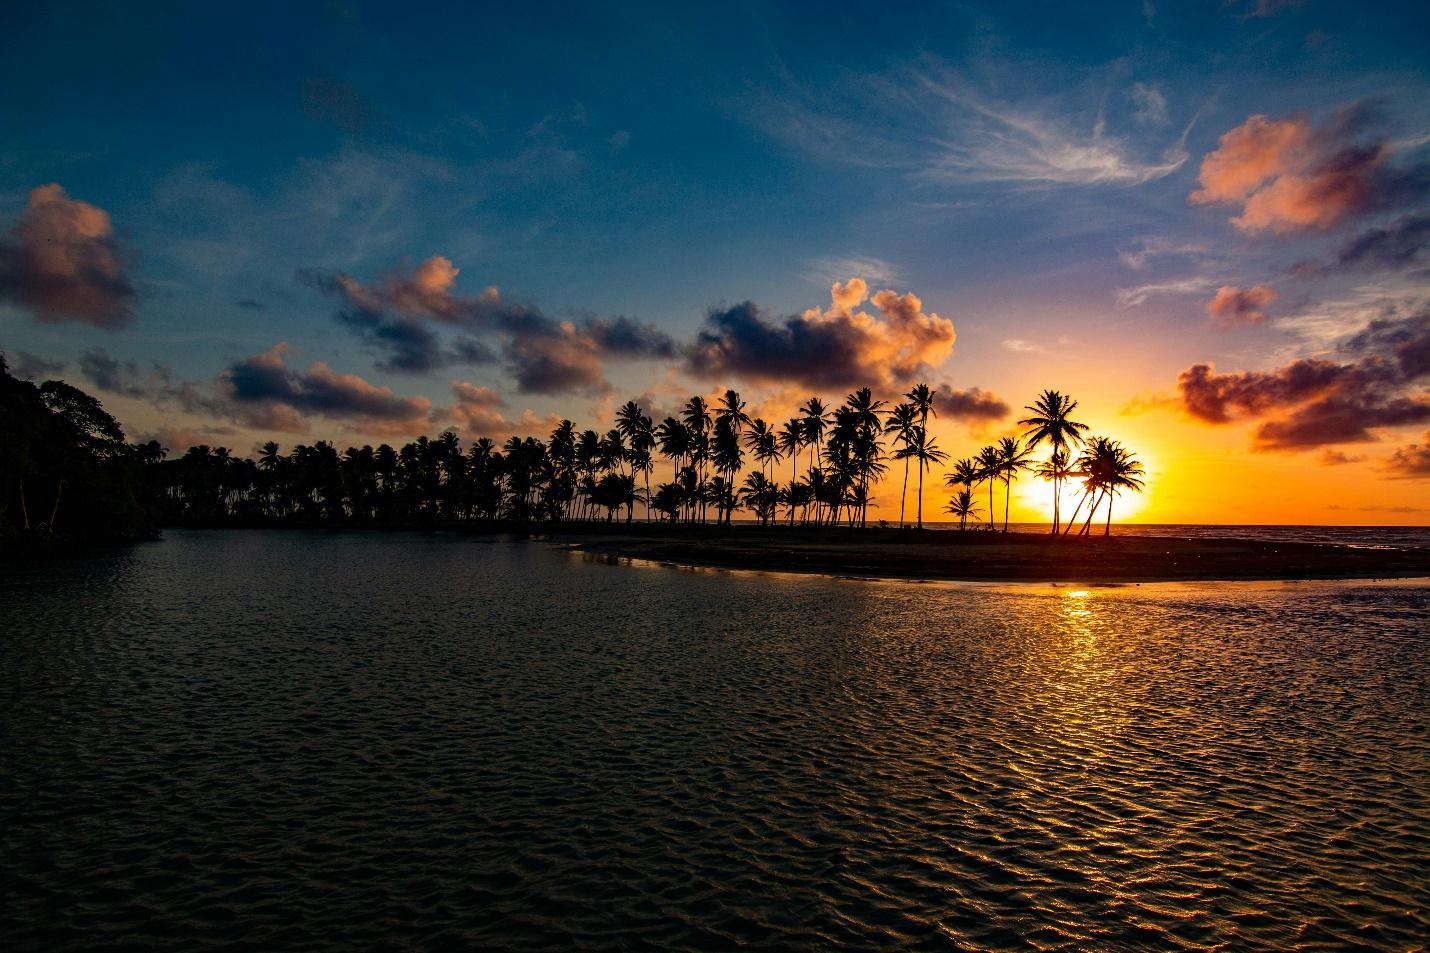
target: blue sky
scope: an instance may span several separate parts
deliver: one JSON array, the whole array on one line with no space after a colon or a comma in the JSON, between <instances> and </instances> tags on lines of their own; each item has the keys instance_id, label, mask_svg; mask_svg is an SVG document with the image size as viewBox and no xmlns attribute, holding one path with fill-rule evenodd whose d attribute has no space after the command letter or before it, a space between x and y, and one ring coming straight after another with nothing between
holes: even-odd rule
<instances>
[{"instance_id":1,"label":"blue sky","mask_svg":"<svg viewBox=\"0 0 1430 953\"><path fill-rule=\"evenodd\" d=\"M50 183L108 214L131 291L122 328L84 320L39 320L21 298L0 299L0 347L75 368L86 351L205 388L227 368L286 341L288 368L317 361L399 395L449 405L454 381L491 389L511 422L524 410L582 418L639 393L658 404L717 383L693 373L682 355L713 310L752 300L770 321L830 305L830 284L854 278L917 297L957 328L957 343L924 376L1008 395L1015 405L1042 385L1079 389L1104 413L1174 394L1180 370L1200 362L1254 371L1321 354L1393 304L1401 313L1426 299L1422 264L1388 273L1290 267L1330 259L1360 232L1426 205L1415 179L1430 126L1426 49L1430 19L1424 4L1133 2L1122 4L727 4L694 13L641 4L541 8L360 4L33 4L12 11L0 47L0 227L22 220L34 188ZM354 302L324 280L345 276L369 289L436 256L461 270L451 291L473 301L488 285L554 322L629 319L670 341L636 356L601 352L600 386L522 394L500 349L504 325L473 317L460 330L489 345L488 360L403 373L336 313ZM1252 116L1298 117L1314 139L1348 110L1360 110L1350 138L1382 145L1403 186L1315 227L1249 230L1230 223L1239 205L1191 201L1205 157ZM211 404L168 407L131 378L112 393L133 431L228 435L241 446L259 430ZM1207 310L1218 288L1275 287L1274 305L1229 333ZM307 420L307 434L349 440L372 433L336 414ZM741 374L732 356L728 383L778 403L779 382ZM418 321L442 341L455 341L451 320Z\"/></svg>"}]
</instances>

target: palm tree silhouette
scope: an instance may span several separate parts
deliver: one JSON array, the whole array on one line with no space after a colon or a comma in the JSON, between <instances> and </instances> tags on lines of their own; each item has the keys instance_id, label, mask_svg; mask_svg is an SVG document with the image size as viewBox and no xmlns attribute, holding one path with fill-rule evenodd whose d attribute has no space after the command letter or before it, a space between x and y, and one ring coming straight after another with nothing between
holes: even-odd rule
<instances>
[{"instance_id":1,"label":"palm tree silhouette","mask_svg":"<svg viewBox=\"0 0 1430 953\"><path fill-rule=\"evenodd\" d=\"M786 422L778 433L777 442L778 450L791 460L791 480L789 486L789 494L792 499L796 492L798 460L798 452L804 446L806 435L804 421L798 417L793 417ZM795 506L791 500L790 511L790 525L793 526Z\"/></svg>"},{"instance_id":2,"label":"palm tree silhouette","mask_svg":"<svg viewBox=\"0 0 1430 953\"><path fill-rule=\"evenodd\" d=\"M920 426L926 437L929 416L937 417L937 413L934 407L936 392L925 383L919 383L905 396L915 407L919 414L920 420ZM923 471L929 467L925 466L919 470L918 487L918 527L922 529L922 497ZM922 462L941 462L942 458L936 461L930 461L921 457ZM932 440L925 446L932 447Z\"/></svg>"},{"instance_id":3,"label":"palm tree silhouette","mask_svg":"<svg viewBox=\"0 0 1430 953\"><path fill-rule=\"evenodd\" d=\"M979 451L975 459L980 479L988 481L989 501L989 530L996 530L994 512L994 484L1001 474L1002 458L997 448L993 446L986 446Z\"/></svg>"},{"instance_id":4,"label":"palm tree silhouette","mask_svg":"<svg viewBox=\"0 0 1430 953\"><path fill-rule=\"evenodd\" d=\"M999 472L1005 484L1005 516L1003 532L1008 533L1009 513L1009 505L1011 497L1011 485L1020 473L1028 470L1031 466L1030 458L1032 452L1030 447L1021 445L1016 437L1003 437L996 448L1000 459Z\"/></svg>"},{"instance_id":5,"label":"palm tree silhouette","mask_svg":"<svg viewBox=\"0 0 1430 953\"><path fill-rule=\"evenodd\" d=\"M832 421L828 407L817 397L811 397L799 410L803 421L806 443L812 448L811 467L823 469L822 446L826 432Z\"/></svg>"},{"instance_id":6,"label":"palm tree silhouette","mask_svg":"<svg viewBox=\"0 0 1430 953\"><path fill-rule=\"evenodd\" d=\"M903 445L894 453L895 459L902 459L904 463L903 485L901 491L900 528L904 527L909 464L909 460L915 455L913 449L915 431L919 428L917 408L911 403L900 403L894 407L884 425L885 432L894 435L895 443Z\"/></svg>"},{"instance_id":7,"label":"palm tree silhouette","mask_svg":"<svg viewBox=\"0 0 1430 953\"><path fill-rule=\"evenodd\" d=\"M970 517L976 517L978 510L971 490L966 487L956 492L945 507L945 511L958 517L960 521L960 531L966 531L967 522Z\"/></svg>"},{"instance_id":8,"label":"palm tree silhouette","mask_svg":"<svg viewBox=\"0 0 1430 953\"><path fill-rule=\"evenodd\" d=\"M1025 407L1030 416L1017 422L1028 429L1023 436L1029 449L1034 449L1045 440L1050 443L1054 451L1065 450L1071 445L1079 445L1082 441L1082 432L1088 429L1087 425L1073 420L1070 416L1079 403L1054 390L1044 390L1032 404ZM1053 477L1054 497L1053 534L1057 534L1060 520L1060 499L1061 477Z\"/></svg>"}]
</instances>

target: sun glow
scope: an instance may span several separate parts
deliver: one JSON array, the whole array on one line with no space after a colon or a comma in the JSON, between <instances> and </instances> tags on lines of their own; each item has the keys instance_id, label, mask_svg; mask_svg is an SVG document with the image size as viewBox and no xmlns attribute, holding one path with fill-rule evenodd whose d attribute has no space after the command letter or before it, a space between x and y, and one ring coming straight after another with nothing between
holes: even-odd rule
<instances>
[{"instance_id":1,"label":"sun glow","mask_svg":"<svg viewBox=\"0 0 1430 953\"><path fill-rule=\"evenodd\" d=\"M1052 482L1028 473L1013 483L1011 520L1023 522L1052 522L1054 510L1054 488ZM1112 516L1114 524L1133 520L1150 505L1155 489L1155 466L1146 453L1138 449L1137 456L1146 471L1142 478L1145 485L1141 493L1122 491L1113 499ZM1065 522L1075 514L1079 526L1088 519L1087 503L1078 511L1079 502L1083 500L1083 482L1071 477L1063 483L1060 511ZM995 509L997 518L1001 521L1003 512L1002 484L995 487ZM1107 513L1105 500L1098 508L1093 523L1105 523ZM987 493L984 485L981 496L981 509L987 509ZM1039 460L1034 465L1035 469L1045 461Z\"/></svg>"}]
</instances>

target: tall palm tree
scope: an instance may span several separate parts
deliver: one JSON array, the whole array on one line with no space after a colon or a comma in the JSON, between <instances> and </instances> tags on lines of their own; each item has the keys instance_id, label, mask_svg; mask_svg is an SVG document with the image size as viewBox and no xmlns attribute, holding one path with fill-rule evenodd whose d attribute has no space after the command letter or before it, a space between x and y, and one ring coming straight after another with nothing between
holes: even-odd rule
<instances>
[{"instance_id":1,"label":"tall palm tree","mask_svg":"<svg viewBox=\"0 0 1430 953\"><path fill-rule=\"evenodd\" d=\"M922 495L921 491L922 481L924 471L931 469L934 464L941 464L947 460L948 455L937 447L935 439L928 436L928 430L921 426L916 429L913 447L913 456L918 461L920 489L917 510L917 527L922 530Z\"/></svg>"},{"instance_id":2,"label":"tall palm tree","mask_svg":"<svg viewBox=\"0 0 1430 953\"><path fill-rule=\"evenodd\" d=\"M1032 452L1030 447L1022 445L1016 437L1002 437L996 448L1000 458L999 473L1005 484L1005 516L1003 532L1008 533L1009 517L1009 505L1011 497L1011 485L1020 473L1027 471L1031 466L1030 459Z\"/></svg>"},{"instance_id":3,"label":"tall palm tree","mask_svg":"<svg viewBox=\"0 0 1430 953\"><path fill-rule=\"evenodd\" d=\"M818 397L811 397L799 410L803 421L806 443L812 448L811 467L822 467L822 446L826 432L831 422L829 410Z\"/></svg>"},{"instance_id":4,"label":"tall palm tree","mask_svg":"<svg viewBox=\"0 0 1430 953\"><path fill-rule=\"evenodd\" d=\"M737 438L741 437L744 428L751 423L751 419L745 411L746 403L734 389L727 389L722 396L715 413L715 419L717 424L722 420L726 421L731 432Z\"/></svg>"},{"instance_id":5,"label":"tall palm tree","mask_svg":"<svg viewBox=\"0 0 1430 953\"><path fill-rule=\"evenodd\" d=\"M927 437L928 420L930 416L938 417L934 405L937 391L931 388L925 383L919 383L913 387L909 393L905 395L907 400L914 405L919 415L919 424ZM922 528L921 512L922 508L922 494L923 472L928 467L921 467L918 477L918 527ZM932 447L932 440L927 444Z\"/></svg>"},{"instance_id":6,"label":"tall palm tree","mask_svg":"<svg viewBox=\"0 0 1430 953\"><path fill-rule=\"evenodd\" d=\"M900 528L904 527L909 464L910 459L915 455L913 450L914 434L919 427L917 411L913 403L900 403L893 408L884 424L885 432L894 435L895 444L900 445L894 454L895 459L902 459L904 463L904 472L901 493Z\"/></svg>"},{"instance_id":7,"label":"tall palm tree","mask_svg":"<svg viewBox=\"0 0 1430 953\"><path fill-rule=\"evenodd\" d=\"M1032 404L1025 407L1029 413L1028 417L1018 421L1019 425L1028 428L1023 435L1029 449L1035 448L1044 441L1049 442L1055 451L1081 444L1083 432L1088 429L1087 425L1072 419L1071 415L1079 403L1055 390L1044 390ZM1052 533L1057 534L1060 519L1060 500L1061 478L1054 477L1053 481L1054 493L1054 515Z\"/></svg>"},{"instance_id":8,"label":"tall palm tree","mask_svg":"<svg viewBox=\"0 0 1430 953\"><path fill-rule=\"evenodd\" d=\"M778 449L791 460L791 480L789 485L791 497L795 494L795 489L797 484L798 452L804 446L806 434L804 421L797 416L788 420L780 430L777 439ZM793 526L795 505L791 501L790 512L790 525Z\"/></svg>"},{"instance_id":9,"label":"tall palm tree","mask_svg":"<svg viewBox=\"0 0 1430 953\"><path fill-rule=\"evenodd\" d=\"M996 447L990 445L982 448L974 459L978 467L979 479L987 481L989 494L989 531L996 529L994 512L994 485L1001 472L1001 456Z\"/></svg>"}]
</instances>

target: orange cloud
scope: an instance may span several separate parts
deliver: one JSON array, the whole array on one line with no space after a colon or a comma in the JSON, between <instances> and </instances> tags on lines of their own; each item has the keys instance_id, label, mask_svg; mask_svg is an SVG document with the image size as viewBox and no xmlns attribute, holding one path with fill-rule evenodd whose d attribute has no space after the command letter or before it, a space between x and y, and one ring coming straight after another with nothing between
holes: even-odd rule
<instances>
[{"instance_id":1,"label":"orange cloud","mask_svg":"<svg viewBox=\"0 0 1430 953\"><path fill-rule=\"evenodd\" d=\"M79 322L110 329L122 327L133 319L131 305L137 293L120 259L108 213L92 204L70 199L62 186L53 183L32 189L26 209L6 240L0 242L0 299L10 299L33 312L43 322Z\"/></svg>"},{"instance_id":2,"label":"orange cloud","mask_svg":"<svg viewBox=\"0 0 1430 953\"><path fill-rule=\"evenodd\" d=\"M1313 128L1306 117L1298 115L1275 120L1256 114L1222 136L1216 149L1204 156L1199 175L1201 188L1188 197L1193 204L1241 204L1241 213L1230 220L1240 230L1251 233L1267 231L1282 233L1325 229L1369 206L1374 198L1376 174L1390 150L1385 144L1357 145L1352 140L1358 127L1352 109L1322 128Z\"/></svg>"},{"instance_id":3,"label":"orange cloud","mask_svg":"<svg viewBox=\"0 0 1430 953\"><path fill-rule=\"evenodd\" d=\"M1207 302L1206 309L1215 324L1223 328L1231 328L1248 324L1257 324L1265 320L1267 306L1279 297L1277 292L1269 286L1257 286L1245 289L1227 285L1219 288L1214 297Z\"/></svg>"}]
</instances>

